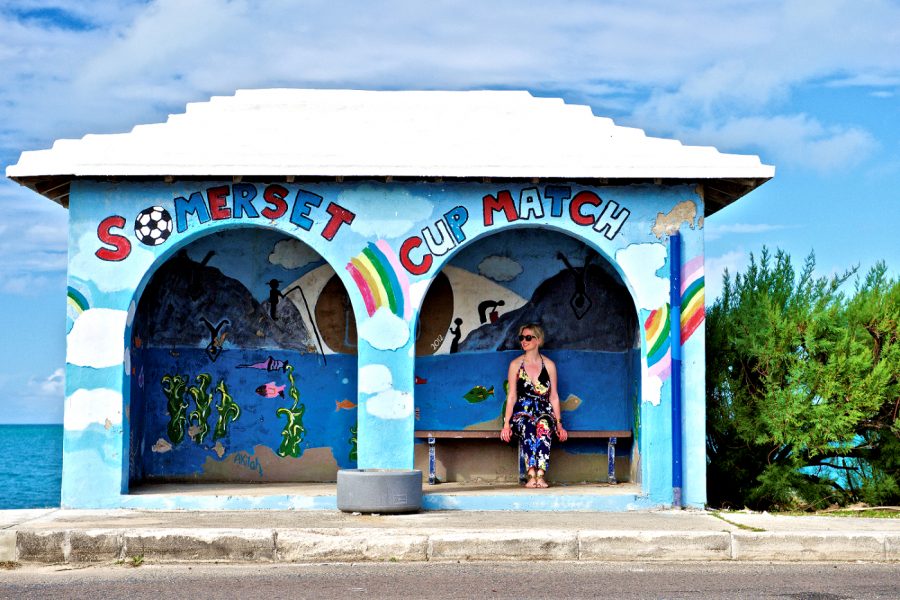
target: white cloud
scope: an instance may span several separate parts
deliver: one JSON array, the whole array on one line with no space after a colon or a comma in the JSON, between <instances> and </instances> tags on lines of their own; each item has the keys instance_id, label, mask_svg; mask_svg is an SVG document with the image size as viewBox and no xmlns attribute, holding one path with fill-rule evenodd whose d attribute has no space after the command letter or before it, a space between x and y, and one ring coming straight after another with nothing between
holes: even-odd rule
<instances>
[{"instance_id":1,"label":"white cloud","mask_svg":"<svg viewBox=\"0 0 900 600\"><path fill-rule=\"evenodd\" d=\"M682 137L689 138L695 143L714 143L721 149L747 149L758 148L763 154L764 162L803 167L826 172L855 165L867 158L877 149L878 144L871 133L858 127L826 126L817 119L804 114L787 115L736 117L720 123L715 123L695 129L682 131Z\"/></svg>"},{"instance_id":2,"label":"white cloud","mask_svg":"<svg viewBox=\"0 0 900 600\"><path fill-rule=\"evenodd\" d=\"M56 369L48 376L44 379L40 380L33 378L28 381L28 388L30 393L37 396L52 398L60 398L64 395L65 379L65 369L61 367Z\"/></svg>"},{"instance_id":3,"label":"white cloud","mask_svg":"<svg viewBox=\"0 0 900 600\"><path fill-rule=\"evenodd\" d=\"M321 256L316 251L306 244L298 240L292 239L278 241L274 247L268 258L269 262L273 264L278 265L290 270L297 269L311 263L321 260Z\"/></svg>"},{"instance_id":4,"label":"white cloud","mask_svg":"<svg viewBox=\"0 0 900 600\"><path fill-rule=\"evenodd\" d=\"M664 245L655 243L633 244L617 251L615 256L616 262L620 265L636 295L639 309L654 310L668 302L669 290L668 279L664 279L656 275L657 271L664 266L667 255L667 251Z\"/></svg>"},{"instance_id":5,"label":"white cloud","mask_svg":"<svg viewBox=\"0 0 900 600\"><path fill-rule=\"evenodd\" d=\"M358 386L359 392L367 394L376 394L387 390L392 387L392 374L390 370L386 365L378 364L364 365L359 369Z\"/></svg>"},{"instance_id":6,"label":"white cloud","mask_svg":"<svg viewBox=\"0 0 900 600\"><path fill-rule=\"evenodd\" d=\"M479 272L484 276L499 282L511 281L523 272L523 267L517 262L507 257L495 255L486 257L478 266Z\"/></svg>"},{"instance_id":7,"label":"white cloud","mask_svg":"<svg viewBox=\"0 0 900 600\"><path fill-rule=\"evenodd\" d=\"M409 340L409 327L407 322L392 313L389 309L384 307L377 309L372 316L364 320L358 329L359 336L373 347L379 350L395 350L404 346Z\"/></svg>"},{"instance_id":8,"label":"white cloud","mask_svg":"<svg viewBox=\"0 0 900 600\"><path fill-rule=\"evenodd\" d=\"M413 398L412 394L392 389L380 393L367 399L365 405L368 413L383 419L400 419L409 417L413 410Z\"/></svg>"},{"instance_id":9,"label":"white cloud","mask_svg":"<svg viewBox=\"0 0 900 600\"><path fill-rule=\"evenodd\" d=\"M121 394L111 389L103 388L94 389L79 389L65 399L64 426L66 430L75 431L85 429L92 424L101 424L105 426L108 422L110 427L121 426L123 402Z\"/></svg>"},{"instance_id":10,"label":"white cloud","mask_svg":"<svg viewBox=\"0 0 900 600\"><path fill-rule=\"evenodd\" d=\"M83 312L75 321L67 337L67 362L74 365L98 368L103 368L123 364L125 357L125 344L124 335L127 311L101 308L93 308Z\"/></svg>"},{"instance_id":11,"label":"white cloud","mask_svg":"<svg viewBox=\"0 0 900 600\"><path fill-rule=\"evenodd\" d=\"M762 223L745 223L719 224L711 220L705 220L704 224L705 238L706 242L717 240L727 235L753 235L777 231L789 228L789 225Z\"/></svg>"},{"instance_id":12,"label":"white cloud","mask_svg":"<svg viewBox=\"0 0 900 600\"><path fill-rule=\"evenodd\" d=\"M433 203L426 198L415 196L404 190L398 190L395 186L363 184L354 188L346 189L339 194L338 202L356 215L352 225L353 229L361 235L385 238L394 238L408 233L415 223L425 221L432 215ZM394 212L384 210L383 206L395 206ZM375 198L380 198L388 202L376 202Z\"/></svg>"},{"instance_id":13,"label":"white cloud","mask_svg":"<svg viewBox=\"0 0 900 600\"><path fill-rule=\"evenodd\" d=\"M704 267L705 301L707 305L711 305L721 294L723 290L723 278L726 268L732 279L749 265L749 255L741 250L735 250L716 257L706 257Z\"/></svg>"}]
</instances>

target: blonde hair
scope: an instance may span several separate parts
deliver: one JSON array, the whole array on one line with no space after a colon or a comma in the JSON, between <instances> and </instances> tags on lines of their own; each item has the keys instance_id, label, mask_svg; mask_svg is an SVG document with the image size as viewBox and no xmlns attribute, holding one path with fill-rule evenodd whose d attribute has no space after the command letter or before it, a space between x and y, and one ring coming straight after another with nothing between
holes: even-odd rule
<instances>
[{"instance_id":1,"label":"blonde hair","mask_svg":"<svg viewBox=\"0 0 900 600\"><path fill-rule=\"evenodd\" d=\"M518 330L518 335L522 335L522 332L526 329L530 329L533 335L538 339L539 343L539 347L542 346L545 340L545 333L543 329L539 324L535 323L527 323L520 326Z\"/></svg>"}]
</instances>

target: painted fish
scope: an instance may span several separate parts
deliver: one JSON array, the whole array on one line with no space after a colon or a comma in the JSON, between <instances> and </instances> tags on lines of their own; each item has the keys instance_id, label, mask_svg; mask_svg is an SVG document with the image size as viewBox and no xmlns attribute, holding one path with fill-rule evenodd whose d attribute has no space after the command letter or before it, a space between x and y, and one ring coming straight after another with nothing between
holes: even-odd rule
<instances>
[{"instance_id":1,"label":"painted fish","mask_svg":"<svg viewBox=\"0 0 900 600\"><path fill-rule=\"evenodd\" d=\"M255 390L257 394L265 398L273 398L276 396L284 397L284 393L285 385L277 386L274 381L260 386Z\"/></svg>"},{"instance_id":2,"label":"painted fish","mask_svg":"<svg viewBox=\"0 0 900 600\"><path fill-rule=\"evenodd\" d=\"M280 370L284 372L288 364L288 361L281 361L270 356L265 360L258 363L238 365L237 368L249 368L270 371L275 371Z\"/></svg>"},{"instance_id":3,"label":"painted fish","mask_svg":"<svg viewBox=\"0 0 900 600\"><path fill-rule=\"evenodd\" d=\"M479 403L494 395L494 387L486 388L483 386L475 386L463 396L469 403Z\"/></svg>"},{"instance_id":4,"label":"painted fish","mask_svg":"<svg viewBox=\"0 0 900 600\"><path fill-rule=\"evenodd\" d=\"M421 384L426 384L428 380L419 376L415 375L414 378L414 382L416 385Z\"/></svg>"},{"instance_id":5,"label":"painted fish","mask_svg":"<svg viewBox=\"0 0 900 600\"><path fill-rule=\"evenodd\" d=\"M341 401L336 401L336 412L342 409L346 410L350 410L356 407L358 405L346 399L345 399Z\"/></svg>"}]
</instances>

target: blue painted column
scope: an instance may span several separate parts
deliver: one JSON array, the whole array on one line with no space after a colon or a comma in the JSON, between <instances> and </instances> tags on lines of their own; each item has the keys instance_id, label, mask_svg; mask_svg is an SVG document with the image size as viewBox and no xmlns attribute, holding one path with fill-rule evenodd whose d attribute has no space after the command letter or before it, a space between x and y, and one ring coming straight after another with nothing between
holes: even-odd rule
<instances>
[{"instance_id":1,"label":"blue painted column","mask_svg":"<svg viewBox=\"0 0 900 600\"><path fill-rule=\"evenodd\" d=\"M681 237L679 233L674 233L669 239L670 293L670 336L672 367L671 379L672 397L672 470L673 506L681 507L683 482L682 471L682 398L681 378L682 368L681 337Z\"/></svg>"},{"instance_id":2,"label":"blue painted column","mask_svg":"<svg viewBox=\"0 0 900 600\"><path fill-rule=\"evenodd\" d=\"M414 337L411 324L381 307L373 316L357 315L359 336L358 351L359 368L358 385L358 469L412 469L414 458L414 417L413 396L414 374Z\"/></svg>"}]
</instances>

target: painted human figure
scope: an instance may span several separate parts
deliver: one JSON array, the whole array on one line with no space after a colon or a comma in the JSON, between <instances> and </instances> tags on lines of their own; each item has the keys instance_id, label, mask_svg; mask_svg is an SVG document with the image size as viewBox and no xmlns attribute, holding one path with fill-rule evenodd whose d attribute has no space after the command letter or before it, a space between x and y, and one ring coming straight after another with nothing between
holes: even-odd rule
<instances>
[{"instance_id":1,"label":"painted human figure","mask_svg":"<svg viewBox=\"0 0 900 600\"><path fill-rule=\"evenodd\" d=\"M567 258L562 252L558 252L556 256L559 260L563 261L567 269L572 273L575 286L575 291L570 300L570 304L577 319L581 319L590 308L592 303L586 292L586 285L588 273L588 267L596 254L592 252L586 256L584 264L580 271L571 265Z\"/></svg>"},{"instance_id":2,"label":"painted human figure","mask_svg":"<svg viewBox=\"0 0 900 600\"><path fill-rule=\"evenodd\" d=\"M284 296L279 289L280 281L276 279L272 279L267 283L270 287L269 296L269 301L270 315L273 320L277 320L277 307L280 300Z\"/></svg>"},{"instance_id":3,"label":"painted human figure","mask_svg":"<svg viewBox=\"0 0 900 600\"><path fill-rule=\"evenodd\" d=\"M539 351L544 342L544 332L540 324L530 323L520 326L518 339L525 354L511 361L508 371L509 384L503 426L500 436L503 441L509 443L513 436L519 439L524 455L528 478L525 487L530 488L547 488L545 475L549 466L550 450L554 433L562 443L569 437L561 421L561 408L557 390L557 372L555 362L541 355Z\"/></svg>"},{"instance_id":4,"label":"painted human figure","mask_svg":"<svg viewBox=\"0 0 900 600\"><path fill-rule=\"evenodd\" d=\"M499 317L499 314L495 307L504 306L506 301L502 300L497 301L489 300L485 300L478 304L478 311L481 324L485 324L489 318L491 323L495 323Z\"/></svg>"},{"instance_id":5,"label":"painted human figure","mask_svg":"<svg viewBox=\"0 0 900 600\"><path fill-rule=\"evenodd\" d=\"M220 335L220 331L226 326L230 326L230 321L227 319L222 319L217 325L213 325L207 318L201 316L201 320L210 332L211 340L206 348L206 352L209 357L214 363L223 350L224 341L228 332L225 332Z\"/></svg>"},{"instance_id":6,"label":"painted human figure","mask_svg":"<svg viewBox=\"0 0 900 600\"><path fill-rule=\"evenodd\" d=\"M455 328L451 327L449 330L453 337L451 343L449 353L457 353L459 349L459 342L461 338L461 325L464 321L460 318L456 318L454 322L456 326Z\"/></svg>"}]
</instances>

